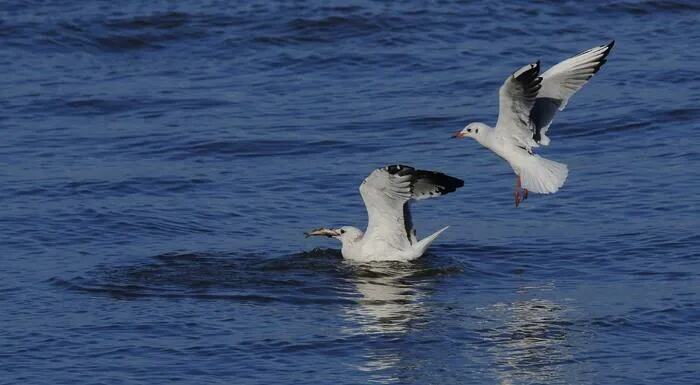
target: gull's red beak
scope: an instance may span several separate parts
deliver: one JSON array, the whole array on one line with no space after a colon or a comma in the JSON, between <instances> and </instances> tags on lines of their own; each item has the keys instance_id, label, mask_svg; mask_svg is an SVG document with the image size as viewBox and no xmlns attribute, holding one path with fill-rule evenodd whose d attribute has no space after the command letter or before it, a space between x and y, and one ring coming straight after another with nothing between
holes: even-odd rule
<instances>
[{"instance_id":1,"label":"gull's red beak","mask_svg":"<svg viewBox=\"0 0 700 385\"><path fill-rule=\"evenodd\" d=\"M453 138L462 138L464 137L461 130L460 130L456 132L450 137Z\"/></svg>"}]
</instances>

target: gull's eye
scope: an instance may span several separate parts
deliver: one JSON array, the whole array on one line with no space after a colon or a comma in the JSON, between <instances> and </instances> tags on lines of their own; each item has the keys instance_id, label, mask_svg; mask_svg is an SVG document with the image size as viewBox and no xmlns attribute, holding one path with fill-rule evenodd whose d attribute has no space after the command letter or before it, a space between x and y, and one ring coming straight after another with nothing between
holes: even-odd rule
<instances>
[{"instance_id":1,"label":"gull's eye","mask_svg":"<svg viewBox=\"0 0 700 385\"><path fill-rule=\"evenodd\" d=\"M471 128L470 128L466 130L468 131L466 132L471 132Z\"/></svg>"},{"instance_id":2,"label":"gull's eye","mask_svg":"<svg viewBox=\"0 0 700 385\"><path fill-rule=\"evenodd\" d=\"M346 233L345 232L345 230L341 229L340 232L342 234Z\"/></svg>"}]
</instances>

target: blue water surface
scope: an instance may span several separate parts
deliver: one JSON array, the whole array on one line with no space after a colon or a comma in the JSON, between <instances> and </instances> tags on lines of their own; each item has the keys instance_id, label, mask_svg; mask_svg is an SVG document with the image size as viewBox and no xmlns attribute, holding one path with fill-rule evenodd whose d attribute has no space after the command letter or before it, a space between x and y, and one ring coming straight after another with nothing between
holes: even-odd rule
<instances>
[{"instance_id":1,"label":"blue water surface","mask_svg":"<svg viewBox=\"0 0 700 385\"><path fill-rule=\"evenodd\" d=\"M700 4L690 0L510 2L292 2L40 1L6 2L0 7L0 202L0 384L11 384L681 384L697 383L700 361ZM533 195L517 210L513 204L514 177L508 165L473 141L449 140L450 134L474 119L495 124L500 83L515 69L541 58L544 69L578 52L616 39L609 62L557 117L542 155L569 165L570 176L562 191L550 196ZM303 232L321 226L366 225L366 214L356 187L374 169L394 162L441 171L466 180L464 189L413 206L419 237L451 224L426 257L411 264L346 264L332 240L304 239Z\"/></svg>"}]
</instances>

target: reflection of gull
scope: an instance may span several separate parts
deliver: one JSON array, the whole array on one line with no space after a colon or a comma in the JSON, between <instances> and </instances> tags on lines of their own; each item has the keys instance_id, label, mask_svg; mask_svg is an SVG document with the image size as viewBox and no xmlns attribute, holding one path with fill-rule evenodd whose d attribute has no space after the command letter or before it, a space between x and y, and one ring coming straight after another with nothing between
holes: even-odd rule
<instances>
[{"instance_id":1,"label":"reflection of gull","mask_svg":"<svg viewBox=\"0 0 700 385\"><path fill-rule=\"evenodd\" d=\"M490 349L495 355L495 368L502 384L523 383L557 383L565 381L558 369L559 364L572 358L566 347L566 321L562 318L565 310L562 306L548 300L538 299L532 299L508 304L498 304L489 310L498 313L493 318L502 320L503 325L491 328L487 339L493 344Z\"/></svg>"},{"instance_id":2,"label":"reflection of gull","mask_svg":"<svg viewBox=\"0 0 700 385\"><path fill-rule=\"evenodd\" d=\"M392 266L374 264L369 268L362 271L354 281L357 291L361 296L354 307L346 309L344 315L359 327L346 329L345 333L354 334L401 335L409 331L411 324L423 317L424 311L422 301L424 295L419 282L405 282L416 270L409 266L401 266L400 270ZM357 367L361 371L372 372L372 382L381 383L392 383L399 382L399 378L390 370L399 364L403 359L401 352L391 348L383 349L370 349L366 353L366 362Z\"/></svg>"},{"instance_id":3,"label":"reflection of gull","mask_svg":"<svg viewBox=\"0 0 700 385\"><path fill-rule=\"evenodd\" d=\"M417 282L406 283L402 281L413 274L414 270L405 266L399 270L390 266L379 266L373 265L370 270L365 270L365 276L357 277L354 282L357 291L362 296L357 305L347 311L347 315L355 321L359 323L363 334L372 333L400 333L405 332L411 321L422 315L422 308L420 286Z\"/></svg>"}]
</instances>

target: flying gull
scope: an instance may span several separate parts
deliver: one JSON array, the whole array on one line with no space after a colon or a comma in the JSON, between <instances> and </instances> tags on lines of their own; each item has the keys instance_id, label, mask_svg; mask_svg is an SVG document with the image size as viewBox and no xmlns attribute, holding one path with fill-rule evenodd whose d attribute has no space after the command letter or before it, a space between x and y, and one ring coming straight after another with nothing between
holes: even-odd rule
<instances>
[{"instance_id":1,"label":"flying gull","mask_svg":"<svg viewBox=\"0 0 700 385\"><path fill-rule=\"evenodd\" d=\"M521 201L527 198L529 192L547 194L556 192L563 186L568 174L567 165L543 158L533 153L533 149L542 145L548 145L550 141L546 134L556 112L564 109L572 95L582 88L604 63L614 44L613 40L608 44L592 48L559 63L540 75L540 62L526 65L507 78L499 90L499 115L495 128L479 122L471 123L453 135L454 138L471 137L509 163L517 176L515 191L515 206L518 207Z\"/></svg>"},{"instance_id":2,"label":"flying gull","mask_svg":"<svg viewBox=\"0 0 700 385\"><path fill-rule=\"evenodd\" d=\"M411 219L410 203L415 200L420 200L447 194L455 191L465 184L462 180L438 172L421 170L402 165L391 165L374 171L363 181L359 190L368 212L368 225L364 233L358 228L346 226L335 229L321 228L308 232L306 236L325 236L337 239L342 243L342 254L344 258L363 262L376 261L409 261L421 257L426 251L428 247L447 227L442 228L433 234L419 241Z\"/></svg>"}]
</instances>

